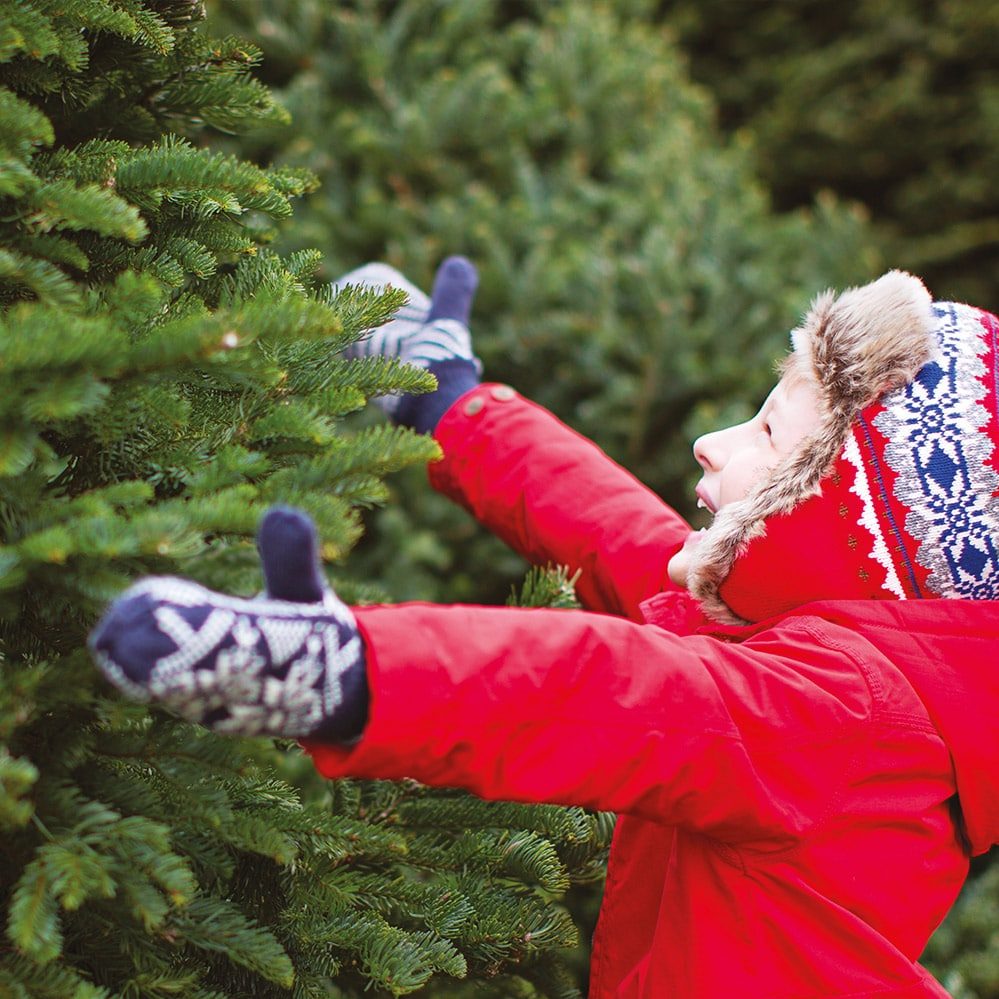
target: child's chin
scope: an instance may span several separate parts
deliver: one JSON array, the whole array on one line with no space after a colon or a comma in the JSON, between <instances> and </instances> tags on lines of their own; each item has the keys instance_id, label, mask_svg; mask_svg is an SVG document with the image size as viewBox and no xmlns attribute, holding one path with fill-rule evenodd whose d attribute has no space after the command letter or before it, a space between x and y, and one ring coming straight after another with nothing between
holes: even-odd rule
<instances>
[{"instance_id":1,"label":"child's chin","mask_svg":"<svg viewBox=\"0 0 999 999\"><path fill-rule=\"evenodd\" d=\"M670 560L667 567L668 576L674 584L683 588L687 589L687 579L693 553L697 546L702 540L704 533L704 529L691 531L684 541L681 547Z\"/></svg>"}]
</instances>

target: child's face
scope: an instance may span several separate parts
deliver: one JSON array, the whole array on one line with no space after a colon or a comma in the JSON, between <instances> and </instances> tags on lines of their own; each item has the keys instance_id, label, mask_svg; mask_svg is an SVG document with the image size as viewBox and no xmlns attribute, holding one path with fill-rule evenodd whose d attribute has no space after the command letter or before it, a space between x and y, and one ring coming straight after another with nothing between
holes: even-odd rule
<instances>
[{"instance_id":1,"label":"child's face","mask_svg":"<svg viewBox=\"0 0 999 999\"><path fill-rule=\"evenodd\" d=\"M746 496L750 490L766 473L795 448L801 439L819 427L821 415L821 404L817 386L810 380L785 375L777 384L755 416L743 423L704 435L694 443L693 452L704 473L696 489L698 504L715 514L729 504ZM674 583L685 587L692 554L703 532L693 532L668 564L668 573Z\"/></svg>"}]
</instances>

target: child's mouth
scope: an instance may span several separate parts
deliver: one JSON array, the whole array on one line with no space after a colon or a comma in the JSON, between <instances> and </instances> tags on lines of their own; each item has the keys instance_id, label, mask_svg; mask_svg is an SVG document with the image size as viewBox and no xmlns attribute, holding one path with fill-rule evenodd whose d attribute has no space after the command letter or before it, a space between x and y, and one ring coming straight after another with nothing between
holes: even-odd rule
<instances>
[{"instance_id":1,"label":"child's mouth","mask_svg":"<svg viewBox=\"0 0 999 999\"><path fill-rule=\"evenodd\" d=\"M706 489L699 484L695 490L695 494L697 498L697 509L707 509L711 514L717 513L717 509Z\"/></svg>"}]
</instances>

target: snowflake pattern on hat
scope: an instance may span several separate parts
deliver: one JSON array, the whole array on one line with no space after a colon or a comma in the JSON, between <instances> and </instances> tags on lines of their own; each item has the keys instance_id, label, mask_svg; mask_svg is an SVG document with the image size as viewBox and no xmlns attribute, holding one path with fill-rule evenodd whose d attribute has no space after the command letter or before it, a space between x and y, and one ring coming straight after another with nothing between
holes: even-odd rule
<instances>
[{"instance_id":1,"label":"snowflake pattern on hat","mask_svg":"<svg viewBox=\"0 0 999 999\"><path fill-rule=\"evenodd\" d=\"M139 700L155 699L192 722L209 722L218 731L243 734L278 733L291 737L308 736L343 703L342 677L350 670L363 667L363 647L351 612L330 590L321 602L306 604L260 597L250 600L219 594L190 581L174 577L153 577L130 588L116 603L117 625L108 624L118 635L98 632L91 649L105 673L122 691ZM124 642L113 641L127 631Z\"/></svg>"},{"instance_id":2,"label":"snowflake pattern on hat","mask_svg":"<svg viewBox=\"0 0 999 999\"><path fill-rule=\"evenodd\" d=\"M979 309L953 303L935 303L938 354L925 365L912 382L883 396L880 410L869 423L862 414L843 454L859 470L855 490L865 506L862 522L874 537L873 556L887 572L886 588L896 596L995 599L999 594L999 476L993 466L995 417L987 403L996 399L996 328ZM873 441L871 425L886 442L880 455ZM888 482L893 481L891 497L887 496Z\"/></svg>"}]
</instances>

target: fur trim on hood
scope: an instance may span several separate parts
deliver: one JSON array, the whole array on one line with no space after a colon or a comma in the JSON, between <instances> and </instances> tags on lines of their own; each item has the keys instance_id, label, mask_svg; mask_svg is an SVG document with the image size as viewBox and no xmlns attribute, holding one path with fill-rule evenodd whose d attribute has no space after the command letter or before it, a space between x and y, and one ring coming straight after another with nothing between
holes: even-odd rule
<instances>
[{"instance_id":1,"label":"fur trim on hood","mask_svg":"<svg viewBox=\"0 0 999 999\"><path fill-rule=\"evenodd\" d=\"M820 482L829 473L859 412L886 392L911 382L934 352L932 298L919 279L902 271L891 271L870 284L835 295L831 290L816 297L802 323L791 334L793 352L784 370L818 384L824 410L820 427L808 436L743 499L721 510L695 550L688 579L689 591L701 601L707 615L724 622L740 624L743 620L728 607L719 592L735 560L745 551L750 542L765 535L767 518L788 513L804 500L820 491Z\"/></svg>"}]
</instances>

